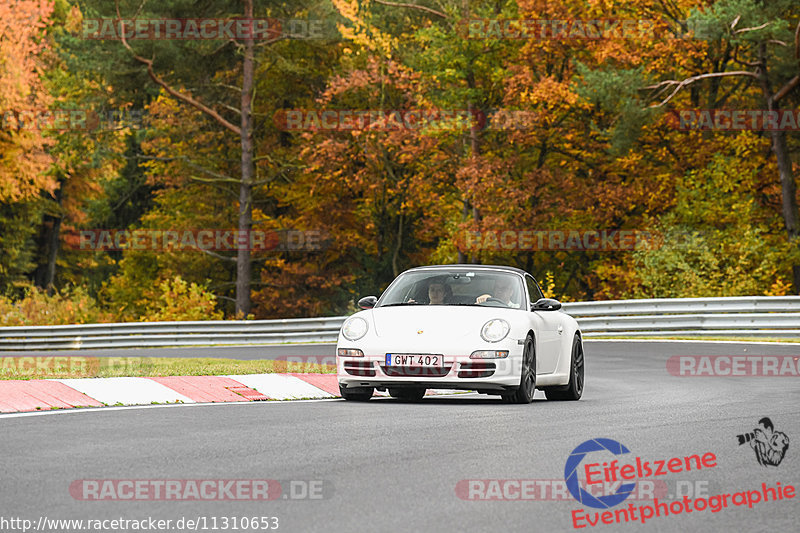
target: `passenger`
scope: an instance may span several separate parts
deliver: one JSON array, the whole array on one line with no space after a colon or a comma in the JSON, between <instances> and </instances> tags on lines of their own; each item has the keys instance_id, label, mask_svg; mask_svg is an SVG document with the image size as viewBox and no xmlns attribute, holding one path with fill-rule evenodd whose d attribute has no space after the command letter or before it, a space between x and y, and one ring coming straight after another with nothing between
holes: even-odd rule
<instances>
[{"instance_id":1,"label":"passenger","mask_svg":"<svg viewBox=\"0 0 800 533\"><path fill-rule=\"evenodd\" d=\"M412 303L436 305L444 305L452 303L452 296L453 296L451 287L445 283L445 281L439 278L435 278L428 281L426 292L427 298L427 302L423 301L418 302L414 299L409 299L407 303Z\"/></svg>"},{"instance_id":2,"label":"passenger","mask_svg":"<svg viewBox=\"0 0 800 533\"><path fill-rule=\"evenodd\" d=\"M435 280L428 284L428 292L429 304L434 305L443 305L449 303L452 296L452 290L446 283Z\"/></svg>"}]
</instances>

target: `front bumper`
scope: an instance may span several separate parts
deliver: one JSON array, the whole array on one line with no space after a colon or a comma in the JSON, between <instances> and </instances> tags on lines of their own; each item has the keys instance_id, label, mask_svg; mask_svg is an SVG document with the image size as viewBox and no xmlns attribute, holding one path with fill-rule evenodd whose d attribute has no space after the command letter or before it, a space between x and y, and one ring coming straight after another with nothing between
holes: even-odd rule
<instances>
[{"instance_id":1,"label":"front bumper","mask_svg":"<svg viewBox=\"0 0 800 533\"><path fill-rule=\"evenodd\" d=\"M372 387L380 389L391 387L417 387L502 392L519 386L522 366L522 345L515 339L506 339L498 343L478 343L468 349L452 349L445 351L425 348L418 346L393 345L391 350L367 347L341 339L336 348L352 348L361 349L365 355L361 357L341 357L337 355L337 371L339 384L343 387ZM386 365L386 353L397 354L444 355L444 365L440 368L401 366ZM507 358L473 359L469 355L478 350L507 350L509 354Z\"/></svg>"}]
</instances>

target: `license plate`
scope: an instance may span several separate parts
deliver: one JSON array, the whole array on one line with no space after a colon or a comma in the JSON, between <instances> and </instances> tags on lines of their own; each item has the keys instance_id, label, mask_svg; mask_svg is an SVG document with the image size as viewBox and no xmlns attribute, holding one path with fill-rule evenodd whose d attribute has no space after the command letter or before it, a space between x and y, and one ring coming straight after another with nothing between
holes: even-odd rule
<instances>
[{"instance_id":1,"label":"license plate","mask_svg":"<svg viewBox=\"0 0 800 533\"><path fill-rule=\"evenodd\" d=\"M386 354L386 366L424 367L444 367L444 356L440 355L408 354Z\"/></svg>"}]
</instances>

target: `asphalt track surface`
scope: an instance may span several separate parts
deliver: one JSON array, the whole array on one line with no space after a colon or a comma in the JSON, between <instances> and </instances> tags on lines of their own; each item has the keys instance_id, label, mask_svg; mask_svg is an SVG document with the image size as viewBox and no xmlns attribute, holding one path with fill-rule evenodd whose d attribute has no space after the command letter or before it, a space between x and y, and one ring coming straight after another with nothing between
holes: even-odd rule
<instances>
[{"instance_id":1,"label":"asphalt track surface","mask_svg":"<svg viewBox=\"0 0 800 533\"><path fill-rule=\"evenodd\" d=\"M573 531L572 511L594 512L570 497L554 500L478 501L461 499L455 489L463 479L564 480L565 461L574 448L586 440L603 437L616 440L631 449L629 456L651 461L711 452L716 455L716 467L661 476L673 500L678 486L709 496L790 484L799 488L800 388L798 377L675 377L666 372L666 359L672 355L800 355L800 347L783 345L634 342L586 342L587 384L583 399L577 402L551 402L538 398L532 405L505 405L496 397L469 394L426 398L417 405L376 398L365 404L336 400L84 410L41 415L0 417L0 518L53 519L172 519L205 517L209 532L214 518L221 527L223 517L280 517L280 531L302 532L419 531ZM277 499L269 502L81 501L70 496L69 484L80 479L237 479L318 480L324 483L323 499ZM626 523L586 527L583 531L798 531L800 502L798 498L725 508L716 514L706 510ZM767 415L792 442L780 466L760 466L750 445L739 446L736 436L750 431ZM604 462L613 457L606 452L595 452L588 457ZM251 352L240 348L216 349L242 356ZM639 500L620 504L616 509L653 503Z\"/></svg>"}]
</instances>

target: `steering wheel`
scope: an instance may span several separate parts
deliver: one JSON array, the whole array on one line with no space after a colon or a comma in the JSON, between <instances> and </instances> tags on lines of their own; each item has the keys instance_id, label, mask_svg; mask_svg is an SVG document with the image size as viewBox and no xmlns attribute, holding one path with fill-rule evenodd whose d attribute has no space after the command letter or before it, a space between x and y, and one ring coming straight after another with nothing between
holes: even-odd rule
<instances>
[{"instance_id":1,"label":"steering wheel","mask_svg":"<svg viewBox=\"0 0 800 533\"><path fill-rule=\"evenodd\" d=\"M490 303L488 302L499 303L503 305L503 306L507 306L507 303L499 298L491 297L484 301L484 303Z\"/></svg>"}]
</instances>

